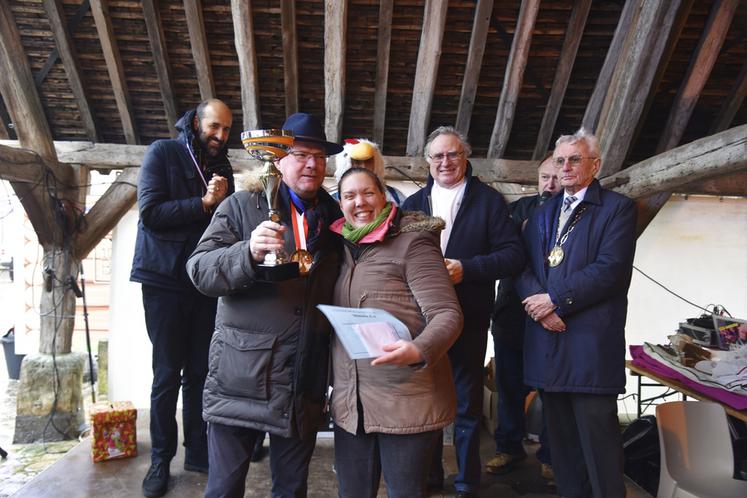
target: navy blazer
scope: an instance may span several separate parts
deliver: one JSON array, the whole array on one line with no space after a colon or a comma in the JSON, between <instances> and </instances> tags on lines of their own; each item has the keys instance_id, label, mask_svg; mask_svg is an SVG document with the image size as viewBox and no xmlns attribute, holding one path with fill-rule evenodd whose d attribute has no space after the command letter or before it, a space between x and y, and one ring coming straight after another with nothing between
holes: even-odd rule
<instances>
[{"instance_id":1,"label":"navy blazer","mask_svg":"<svg viewBox=\"0 0 747 498\"><path fill-rule=\"evenodd\" d=\"M524 342L524 378L526 384L549 391L612 394L625 392L625 327L627 308L627 292L630 284L635 247L636 208L634 202L622 195L602 188L597 180L592 181L582 201L571 216L567 228L578 212L582 210L573 230L562 247L565 254L563 261L552 269L545 261L555 240L556 227L563 195L557 195L548 201L530 217L524 233L530 263L515 284L521 298L540 293L547 293L558 307L556 312L566 324L566 332L552 333L527 317Z\"/></svg>"},{"instance_id":2,"label":"navy blazer","mask_svg":"<svg viewBox=\"0 0 747 498\"><path fill-rule=\"evenodd\" d=\"M494 305L496 279L520 274L525 262L524 250L516 227L510 220L506 206L501 194L472 175L472 167L468 164L465 178L467 182L461 204L455 218L445 254L446 258L459 260L463 268L463 282L454 286L464 315L464 329L487 330ZM434 179L429 175L427 186L407 198L402 206L403 210L416 210L432 215L430 195Z\"/></svg>"}]
</instances>

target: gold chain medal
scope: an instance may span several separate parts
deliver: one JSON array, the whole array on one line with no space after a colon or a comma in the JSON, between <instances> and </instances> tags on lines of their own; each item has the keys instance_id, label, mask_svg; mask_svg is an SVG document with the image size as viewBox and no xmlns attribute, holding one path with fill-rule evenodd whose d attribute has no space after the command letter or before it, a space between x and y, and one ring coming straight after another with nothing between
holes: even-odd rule
<instances>
[{"instance_id":1,"label":"gold chain medal","mask_svg":"<svg viewBox=\"0 0 747 498\"><path fill-rule=\"evenodd\" d=\"M303 213L298 213L292 201L290 204L296 250L290 256L290 261L298 263L300 276L306 276L309 272L313 264L313 256L306 248L307 220Z\"/></svg>"},{"instance_id":2,"label":"gold chain medal","mask_svg":"<svg viewBox=\"0 0 747 498\"><path fill-rule=\"evenodd\" d=\"M563 261L564 257L564 251L560 245L555 245L550 252L547 258L548 263L550 267L556 267Z\"/></svg>"}]
</instances>

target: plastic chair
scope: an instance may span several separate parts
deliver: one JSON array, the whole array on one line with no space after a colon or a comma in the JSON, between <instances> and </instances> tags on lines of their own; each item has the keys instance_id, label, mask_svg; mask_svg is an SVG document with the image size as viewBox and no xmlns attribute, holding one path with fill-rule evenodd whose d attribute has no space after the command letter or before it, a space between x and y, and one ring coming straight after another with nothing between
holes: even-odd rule
<instances>
[{"instance_id":1,"label":"plastic chair","mask_svg":"<svg viewBox=\"0 0 747 498\"><path fill-rule=\"evenodd\" d=\"M734 455L725 411L721 405L710 402L688 401L678 401L659 404L656 409L661 455L661 466L659 486L657 494L658 498L713 498L747 497L747 481L733 479L734 465Z\"/></svg>"}]
</instances>

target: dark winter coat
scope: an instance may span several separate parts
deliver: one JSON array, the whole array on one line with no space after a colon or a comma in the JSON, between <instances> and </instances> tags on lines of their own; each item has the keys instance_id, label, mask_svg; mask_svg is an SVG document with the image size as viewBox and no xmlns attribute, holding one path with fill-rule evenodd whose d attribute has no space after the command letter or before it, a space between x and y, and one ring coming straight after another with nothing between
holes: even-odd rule
<instances>
[{"instance_id":1,"label":"dark winter coat","mask_svg":"<svg viewBox=\"0 0 747 498\"><path fill-rule=\"evenodd\" d=\"M255 185L251 191L240 191L222 203L217 210L211 223L188 262L189 275L197 288L206 295L219 297L215 331L209 351L209 367L203 399L203 416L206 421L261 430L285 437L295 437L312 434L320 427L328 382L328 367L330 326L316 306L320 304L331 304L334 285L339 269L340 246L336 237L327 228L330 222L342 216L339 207L322 188L318 193L318 203L311 214L307 209L309 232L309 248L315 258L308 276L277 282L259 281L249 245L251 231L269 216L265 194ZM285 240L288 255L295 250L287 187L281 183L279 203L282 224L286 225Z\"/></svg>"},{"instance_id":2,"label":"dark winter coat","mask_svg":"<svg viewBox=\"0 0 747 498\"><path fill-rule=\"evenodd\" d=\"M547 292L558 307L556 312L566 324L566 331L558 333L547 331L540 324L527 318L524 345L524 384L550 391L601 394L615 394L625 392L625 327L627 308L627 293L630 284L635 247L636 208L634 202L622 195L602 188L595 179L588 188L584 198L569 219L568 227L579 210L583 209L573 230L562 247L565 254L563 261L553 269L546 264L546 258L555 239L556 227L563 195L557 195L532 214L524 232L530 263L516 283L520 298Z\"/></svg>"},{"instance_id":3,"label":"dark winter coat","mask_svg":"<svg viewBox=\"0 0 747 498\"><path fill-rule=\"evenodd\" d=\"M193 153L200 153L199 146L194 145L195 138L192 128L195 110L186 113L177 123L176 127L179 132L177 139L158 140L151 144L147 150L139 173L137 198L140 215L135 250L131 272L131 281L178 291L193 290L185 269L186 262L213 215L203 209L201 198L207 191L187 148L192 147ZM205 175L208 182L214 173L228 179L228 196L234 192L234 181L231 167L224 148L218 157L206 162Z\"/></svg>"},{"instance_id":4,"label":"dark winter coat","mask_svg":"<svg viewBox=\"0 0 747 498\"><path fill-rule=\"evenodd\" d=\"M460 207L455 218L444 257L459 260L463 268L463 281L454 286L464 315L464 330L487 330L494 305L496 279L516 275L521 272L525 261L524 251L517 229L510 220L503 197L494 189L482 183L477 177L473 177L471 167L468 163L466 174L466 186ZM403 204L403 210L416 210L431 215L431 191L434 180L429 174L427 186L407 198Z\"/></svg>"}]
</instances>

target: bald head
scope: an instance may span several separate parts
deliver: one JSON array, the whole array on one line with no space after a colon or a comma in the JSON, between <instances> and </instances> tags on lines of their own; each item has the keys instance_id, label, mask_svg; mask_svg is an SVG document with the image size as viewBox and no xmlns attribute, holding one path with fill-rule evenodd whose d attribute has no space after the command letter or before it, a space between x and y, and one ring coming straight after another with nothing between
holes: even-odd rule
<instances>
[{"instance_id":1,"label":"bald head","mask_svg":"<svg viewBox=\"0 0 747 498\"><path fill-rule=\"evenodd\" d=\"M550 194L554 194L560 190L560 186L558 178L558 172L553 163L552 153L541 162L538 168L538 194L541 195L545 192L549 192Z\"/></svg>"},{"instance_id":2,"label":"bald head","mask_svg":"<svg viewBox=\"0 0 747 498\"><path fill-rule=\"evenodd\" d=\"M202 102L197 106L193 126L196 134L199 138L200 146L212 157L217 156L225 146L229 136L232 124L232 113L225 103L218 99L209 99Z\"/></svg>"}]
</instances>

